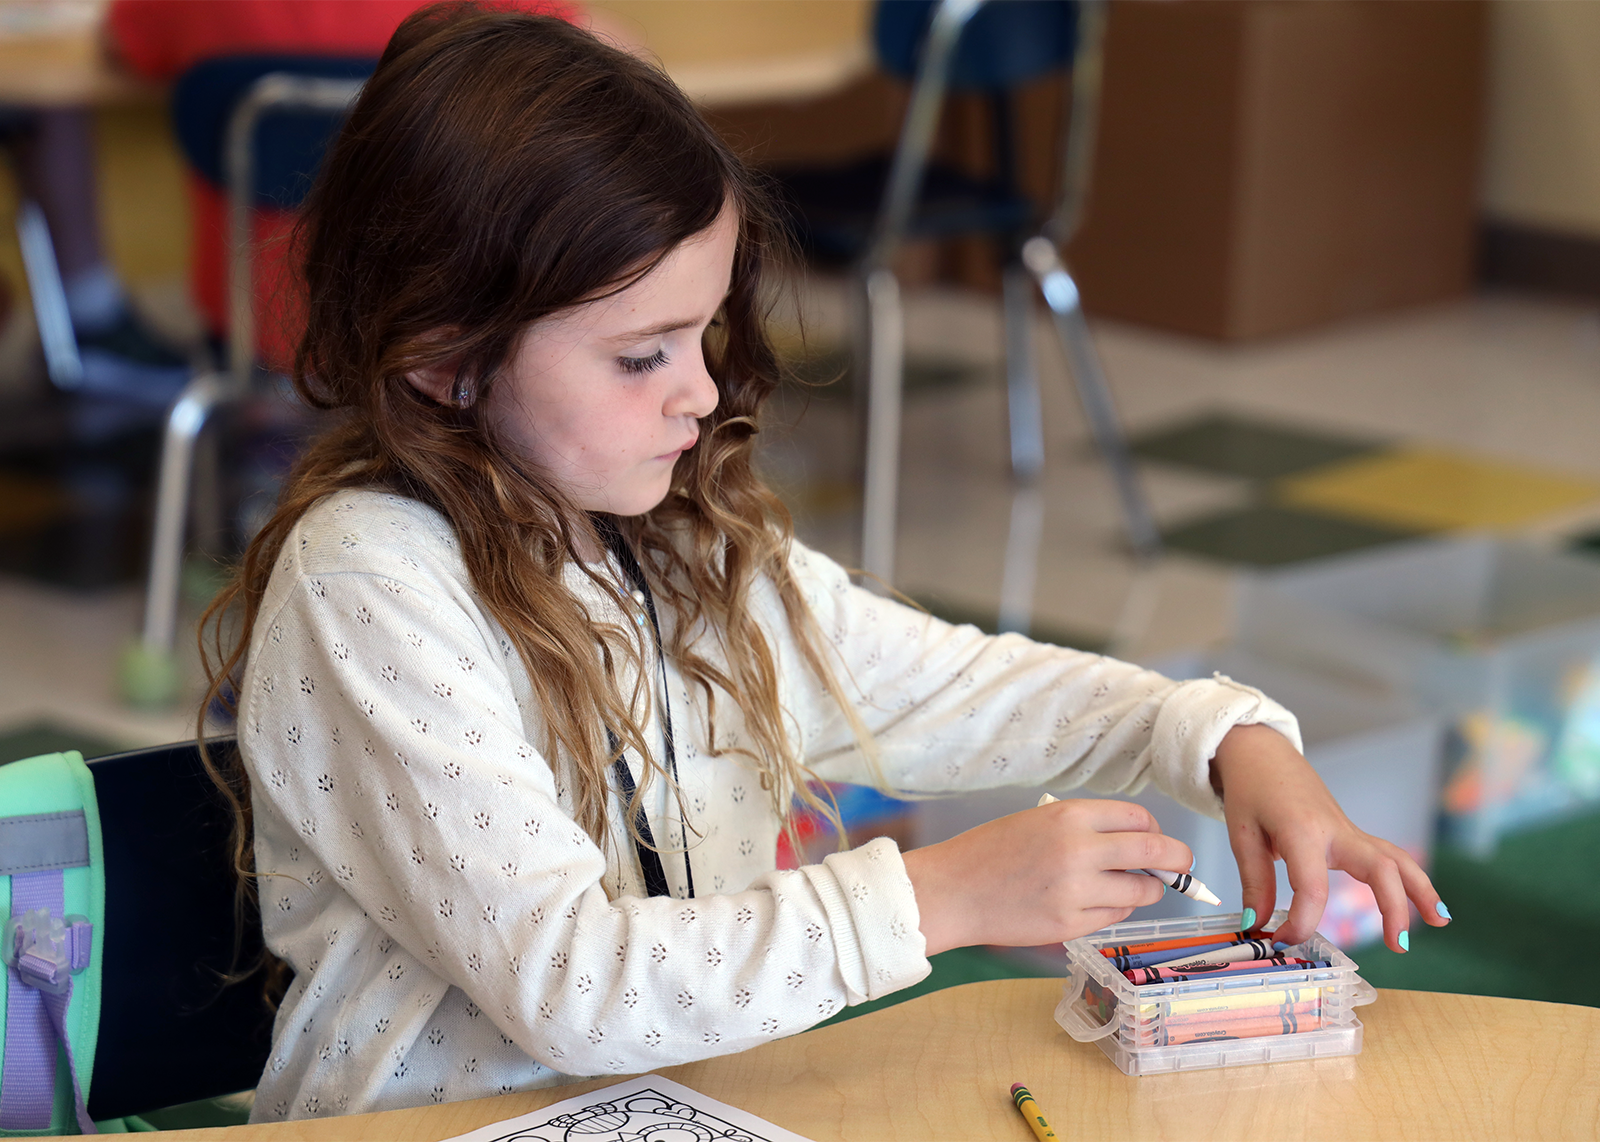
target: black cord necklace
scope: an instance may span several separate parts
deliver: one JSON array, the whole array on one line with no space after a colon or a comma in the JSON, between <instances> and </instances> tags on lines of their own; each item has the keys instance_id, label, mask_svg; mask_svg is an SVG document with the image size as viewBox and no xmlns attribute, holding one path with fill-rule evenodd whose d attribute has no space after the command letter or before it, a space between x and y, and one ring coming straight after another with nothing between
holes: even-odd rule
<instances>
[{"instance_id":1,"label":"black cord necklace","mask_svg":"<svg viewBox=\"0 0 1600 1142\"><path fill-rule=\"evenodd\" d=\"M607 548L616 558L637 599L644 605L653 637L660 683L662 732L667 771L676 787L678 780L670 705L670 694L659 622L653 596L637 558L611 516L596 514L590 517ZM648 896L670 896L664 868L642 802L636 810L634 843ZM609 751L618 757L613 766L624 811L633 800L636 787L614 731L608 725L606 732ZM685 882L688 898L695 896L691 865L687 849L687 833L685 829L684 843Z\"/></svg>"}]
</instances>

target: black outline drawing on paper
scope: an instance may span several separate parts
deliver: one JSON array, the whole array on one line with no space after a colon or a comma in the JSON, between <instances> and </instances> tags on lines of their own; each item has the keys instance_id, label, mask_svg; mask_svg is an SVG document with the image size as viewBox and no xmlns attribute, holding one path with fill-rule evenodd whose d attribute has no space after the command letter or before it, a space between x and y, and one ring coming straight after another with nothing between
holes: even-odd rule
<instances>
[{"instance_id":1,"label":"black outline drawing on paper","mask_svg":"<svg viewBox=\"0 0 1600 1142\"><path fill-rule=\"evenodd\" d=\"M608 1101L602 1101L496 1137L493 1142L771 1142L762 1135L757 1135L648 1087L640 1091Z\"/></svg>"}]
</instances>

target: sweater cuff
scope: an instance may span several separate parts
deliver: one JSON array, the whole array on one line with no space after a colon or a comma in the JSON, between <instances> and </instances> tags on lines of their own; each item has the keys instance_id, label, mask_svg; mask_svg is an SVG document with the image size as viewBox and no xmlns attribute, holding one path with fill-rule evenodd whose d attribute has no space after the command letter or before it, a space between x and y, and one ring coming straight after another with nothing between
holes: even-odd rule
<instances>
[{"instance_id":1,"label":"sweater cuff","mask_svg":"<svg viewBox=\"0 0 1600 1142\"><path fill-rule=\"evenodd\" d=\"M1298 723L1294 715L1260 691L1217 673L1212 678L1185 682L1164 701L1154 728L1152 748L1157 767L1156 779L1165 793L1180 804L1219 820L1223 818L1223 804L1210 784L1210 763L1225 735L1237 725L1262 724L1278 731L1300 752L1304 753Z\"/></svg>"},{"instance_id":2,"label":"sweater cuff","mask_svg":"<svg viewBox=\"0 0 1600 1142\"><path fill-rule=\"evenodd\" d=\"M926 977L931 971L913 889L897 846L888 838L880 838L856 849L827 856L822 865L805 866L802 870L817 893L828 916L849 1005L853 1005L897 991Z\"/></svg>"}]
</instances>

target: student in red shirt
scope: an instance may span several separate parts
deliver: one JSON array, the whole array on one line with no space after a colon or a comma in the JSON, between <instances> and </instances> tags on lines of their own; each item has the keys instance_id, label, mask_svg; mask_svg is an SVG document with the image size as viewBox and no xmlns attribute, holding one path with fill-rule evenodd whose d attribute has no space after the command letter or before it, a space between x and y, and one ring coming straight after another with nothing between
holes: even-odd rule
<instances>
[{"instance_id":1,"label":"student in red shirt","mask_svg":"<svg viewBox=\"0 0 1600 1142\"><path fill-rule=\"evenodd\" d=\"M112 48L129 69L142 77L168 83L202 60L241 54L295 54L376 60L398 25L422 4L419 0L230 0L112 0L106 26ZM211 332L220 338L227 334L228 230L226 190L192 169L188 176L194 230L191 259L191 293ZM278 306L297 295L292 279L288 238L294 221L292 212L260 208L255 218L255 295ZM564 0L518 0L505 7L553 15L587 27L629 49L627 29ZM258 351L265 362L287 368L298 336L299 320L278 309L273 320L258 323Z\"/></svg>"}]
</instances>

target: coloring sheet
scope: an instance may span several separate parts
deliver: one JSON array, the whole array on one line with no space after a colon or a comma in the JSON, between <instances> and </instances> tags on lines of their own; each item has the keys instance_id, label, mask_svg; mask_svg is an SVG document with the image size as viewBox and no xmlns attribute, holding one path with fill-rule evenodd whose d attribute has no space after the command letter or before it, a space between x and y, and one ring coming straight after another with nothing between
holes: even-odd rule
<instances>
[{"instance_id":1,"label":"coloring sheet","mask_svg":"<svg viewBox=\"0 0 1600 1142\"><path fill-rule=\"evenodd\" d=\"M647 1075L559 1102L532 1113L483 1127L445 1142L809 1142L796 1134L660 1076Z\"/></svg>"}]
</instances>

